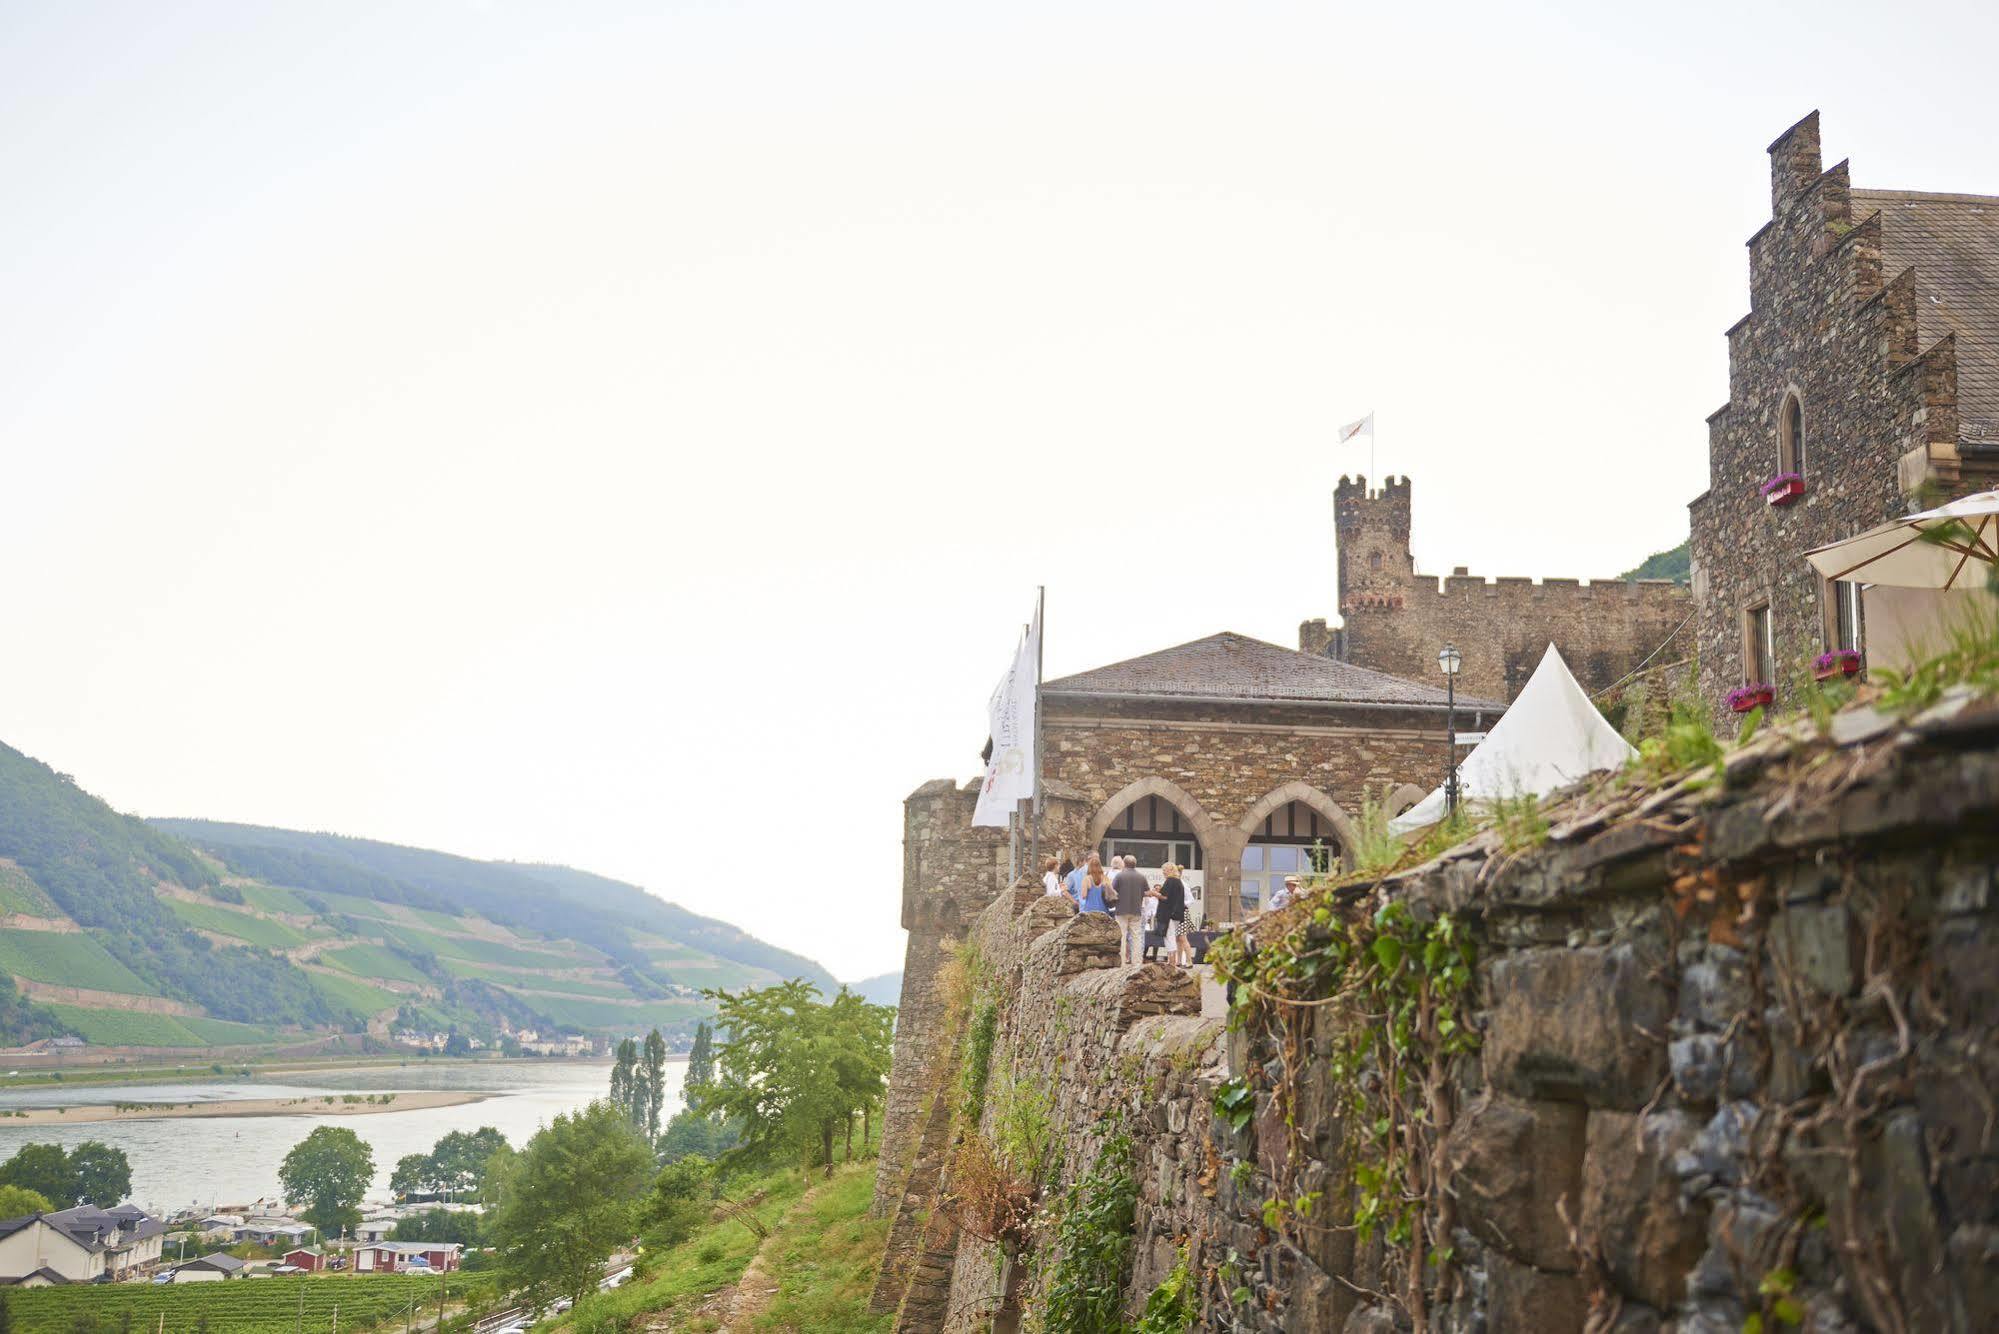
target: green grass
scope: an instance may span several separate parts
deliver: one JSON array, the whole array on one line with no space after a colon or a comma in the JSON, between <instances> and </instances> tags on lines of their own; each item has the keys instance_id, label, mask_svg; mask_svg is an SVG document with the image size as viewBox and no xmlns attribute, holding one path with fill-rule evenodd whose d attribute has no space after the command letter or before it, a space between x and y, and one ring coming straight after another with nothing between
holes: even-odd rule
<instances>
[{"instance_id":1,"label":"green grass","mask_svg":"<svg viewBox=\"0 0 1999 1334\"><path fill-rule=\"evenodd\" d=\"M655 971L670 981L693 987L714 987L729 989L768 986L784 979L769 970L712 956L689 956L669 957L655 955L650 957L655 966Z\"/></svg>"},{"instance_id":2,"label":"green grass","mask_svg":"<svg viewBox=\"0 0 1999 1334\"><path fill-rule=\"evenodd\" d=\"M209 1018L182 1017L176 1021L193 1032L206 1043L213 1045L235 1045L266 1044L288 1040L296 1040L297 1034L288 1035L267 1027Z\"/></svg>"},{"instance_id":3,"label":"green grass","mask_svg":"<svg viewBox=\"0 0 1999 1334\"><path fill-rule=\"evenodd\" d=\"M388 979L428 985L434 981L407 960L384 947L370 944L358 944L324 952L317 956L318 961L364 979Z\"/></svg>"},{"instance_id":4,"label":"green grass","mask_svg":"<svg viewBox=\"0 0 1999 1334\"><path fill-rule=\"evenodd\" d=\"M310 984L333 1004L367 1017L400 1004L402 997L358 979L309 971Z\"/></svg>"},{"instance_id":5,"label":"green grass","mask_svg":"<svg viewBox=\"0 0 1999 1334\"><path fill-rule=\"evenodd\" d=\"M449 932L462 931L468 929L470 923L481 919L465 917L458 917L428 909L411 907L406 910L422 922L441 930Z\"/></svg>"},{"instance_id":6,"label":"green grass","mask_svg":"<svg viewBox=\"0 0 1999 1334\"><path fill-rule=\"evenodd\" d=\"M65 915L23 869L9 861L0 860L0 913L17 914L47 918L56 918Z\"/></svg>"},{"instance_id":7,"label":"green grass","mask_svg":"<svg viewBox=\"0 0 1999 1334\"><path fill-rule=\"evenodd\" d=\"M559 1024L567 1024L586 1029L638 1029L681 1023L712 1011L712 1005L704 1000L681 1000L650 1002L637 1005L620 1005L605 1001L543 996L529 996L523 998L533 1009Z\"/></svg>"},{"instance_id":8,"label":"green grass","mask_svg":"<svg viewBox=\"0 0 1999 1334\"><path fill-rule=\"evenodd\" d=\"M50 1008L65 1025L92 1044L118 1046L198 1047L209 1043L181 1019L174 1016L50 1004Z\"/></svg>"},{"instance_id":9,"label":"green grass","mask_svg":"<svg viewBox=\"0 0 1999 1334\"><path fill-rule=\"evenodd\" d=\"M0 929L0 969L31 980L57 985L137 995L153 995L157 993L111 955L92 936L82 933L64 933Z\"/></svg>"},{"instance_id":10,"label":"green grass","mask_svg":"<svg viewBox=\"0 0 1999 1334\"><path fill-rule=\"evenodd\" d=\"M452 1274L444 1278L406 1275L302 1276L181 1285L120 1284L66 1286L12 1290L6 1295L14 1334L69 1334L77 1328L115 1330L127 1326L137 1334L164 1329L172 1334L192 1334L203 1317L214 1334L291 1334L294 1329L326 1330L332 1327L333 1307L339 1307L339 1329L359 1332L373 1326L400 1331L412 1299L435 1311L441 1286L455 1303L464 1293L490 1294L492 1279L486 1275Z\"/></svg>"},{"instance_id":11,"label":"green grass","mask_svg":"<svg viewBox=\"0 0 1999 1334\"><path fill-rule=\"evenodd\" d=\"M865 1161L838 1169L830 1181L819 1182L816 1196L792 1213L766 1243L762 1270L779 1289L769 1308L752 1325L753 1330L885 1332L893 1327L893 1313L873 1314L867 1310L887 1239L890 1219L867 1217L873 1193L874 1163Z\"/></svg>"},{"instance_id":12,"label":"green grass","mask_svg":"<svg viewBox=\"0 0 1999 1334\"><path fill-rule=\"evenodd\" d=\"M261 947L279 949L294 947L308 941L306 934L285 923L214 905L192 902L176 898L166 901L172 912L190 926L227 936Z\"/></svg>"},{"instance_id":13,"label":"green grass","mask_svg":"<svg viewBox=\"0 0 1999 1334\"><path fill-rule=\"evenodd\" d=\"M540 1330L563 1330L581 1334L618 1334L639 1324L633 1318L642 1314L691 1311L716 1290L736 1282L757 1252L759 1240L745 1225L734 1221L708 1222L679 1245L661 1250L648 1249L642 1254L634 1278L616 1290L592 1294L557 1322L536 1327ZM790 1169L734 1186L730 1198L743 1199L762 1191L765 1197L754 1213L767 1228L775 1226L806 1188L798 1169ZM676 1329L715 1329L715 1325L680 1321L662 1322Z\"/></svg>"},{"instance_id":14,"label":"green grass","mask_svg":"<svg viewBox=\"0 0 1999 1334\"><path fill-rule=\"evenodd\" d=\"M304 901L298 892L290 889L259 883L237 884L247 904L262 911L311 916L313 911Z\"/></svg>"}]
</instances>

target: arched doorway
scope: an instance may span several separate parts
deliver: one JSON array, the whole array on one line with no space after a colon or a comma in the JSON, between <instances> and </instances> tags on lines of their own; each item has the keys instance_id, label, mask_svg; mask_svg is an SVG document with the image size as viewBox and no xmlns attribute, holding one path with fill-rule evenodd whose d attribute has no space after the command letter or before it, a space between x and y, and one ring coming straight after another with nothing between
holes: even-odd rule
<instances>
[{"instance_id":1,"label":"arched doorway","mask_svg":"<svg viewBox=\"0 0 1999 1334\"><path fill-rule=\"evenodd\" d=\"M1107 864L1113 855L1136 859L1138 867L1155 886L1163 879L1162 867L1170 862L1183 868L1182 879L1188 890L1190 921L1199 922L1204 914L1207 858L1217 835L1213 824L1191 796L1167 780L1150 778L1135 782L1103 804L1091 825L1091 847Z\"/></svg>"},{"instance_id":2,"label":"arched doorway","mask_svg":"<svg viewBox=\"0 0 1999 1334\"><path fill-rule=\"evenodd\" d=\"M1293 799L1269 814L1250 834L1241 857L1241 892L1244 911L1257 912L1281 886L1286 876L1328 872L1341 864L1344 848L1330 820L1303 803Z\"/></svg>"},{"instance_id":3,"label":"arched doorway","mask_svg":"<svg viewBox=\"0 0 1999 1334\"><path fill-rule=\"evenodd\" d=\"M1287 876L1333 871L1350 862L1355 832L1350 816L1326 795L1302 780L1282 784L1251 808L1237 830L1244 841L1240 861L1240 892L1243 911L1252 913L1262 909Z\"/></svg>"}]
</instances>

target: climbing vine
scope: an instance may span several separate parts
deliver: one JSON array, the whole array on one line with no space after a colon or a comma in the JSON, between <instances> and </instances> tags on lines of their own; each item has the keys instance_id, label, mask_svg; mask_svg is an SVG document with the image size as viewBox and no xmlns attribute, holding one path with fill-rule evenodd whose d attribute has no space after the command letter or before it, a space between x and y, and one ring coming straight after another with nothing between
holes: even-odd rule
<instances>
[{"instance_id":1,"label":"climbing vine","mask_svg":"<svg viewBox=\"0 0 1999 1334\"><path fill-rule=\"evenodd\" d=\"M1292 1150L1275 1163L1263 1221L1274 1230L1351 1225L1364 1242L1379 1234L1402 1257L1402 1303L1418 1330L1425 1328L1425 1272L1435 1270L1440 1287L1451 1282L1449 1239L1455 1218L1438 1151L1451 1117L1450 1078L1453 1060L1476 1049L1479 1039L1468 1014L1476 948L1464 923L1450 913L1423 918L1401 902L1386 902L1370 913L1363 902L1340 903L1336 891L1320 893L1246 939L1225 936L1210 953L1220 978L1236 988L1229 1024L1275 1054L1279 1074L1267 1077L1268 1062L1253 1062L1243 1076L1218 1088L1214 1110L1235 1130L1247 1128L1257 1114L1259 1098L1281 1116ZM1330 1110L1344 1130L1350 1220L1326 1221L1317 1193L1297 1191L1297 1166L1305 1157L1297 1099L1308 1059L1322 1062L1331 1093Z\"/></svg>"},{"instance_id":2,"label":"climbing vine","mask_svg":"<svg viewBox=\"0 0 1999 1334\"><path fill-rule=\"evenodd\" d=\"M1115 1334L1123 1329L1121 1304L1130 1266L1138 1189L1130 1137L1121 1125L1114 1125L1106 1134L1094 1166L1063 1194L1056 1209L1055 1256L1046 1292L1044 1328L1048 1334Z\"/></svg>"}]
</instances>

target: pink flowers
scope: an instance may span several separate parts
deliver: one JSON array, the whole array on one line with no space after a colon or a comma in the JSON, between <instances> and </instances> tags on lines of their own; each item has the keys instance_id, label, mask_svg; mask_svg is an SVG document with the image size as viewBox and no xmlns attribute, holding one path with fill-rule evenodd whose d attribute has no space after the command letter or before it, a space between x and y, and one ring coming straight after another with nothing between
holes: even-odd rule
<instances>
[{"instance_id":1,"label":"pink flowers","mask_svg":"<svg viewBox=\"0 0 1999 1334\"><path fill-rule=\"evenodd\" d=\"M1814 662L1814 679L1822 681L1838 676L1853 676L1860 670L1861 661L1859 651L1843 649L1830 651L1820 655Z\"/></svg>"},{"instance_id":2,"label":"pink flowers","mask_svg":"<svg viewBox=\"0 0 1999 1334\"><path fill-rule=\"evenodd\" d=\"M1731 711L1739 714L1748 712L1755 708L1769 705L1774 699L1774 687L1767 683L1751 683L1728 692L1727 703Z\"/></svg>"}]
</instances>

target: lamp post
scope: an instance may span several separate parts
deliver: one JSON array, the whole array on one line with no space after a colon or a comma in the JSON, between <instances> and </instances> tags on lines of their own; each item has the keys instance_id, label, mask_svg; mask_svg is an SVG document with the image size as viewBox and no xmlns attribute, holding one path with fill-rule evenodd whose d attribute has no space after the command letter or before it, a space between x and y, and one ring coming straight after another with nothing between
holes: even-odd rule
<instances>
[{"instance_id":1,"label":"lamp post","mask_svg":"<svg viewBox=\"0 0 1999 1334\"><path fill-rule=\"evenodd\" d=\"M1456 749L1455 724L1455 678L1461 666L1461 655L1453 645L1447 643L1438 655L1438 663L1447 680L1447 770L1445 788L1448 818L1455 816L1460 798Z\"/></svg>"}]
</instances>

